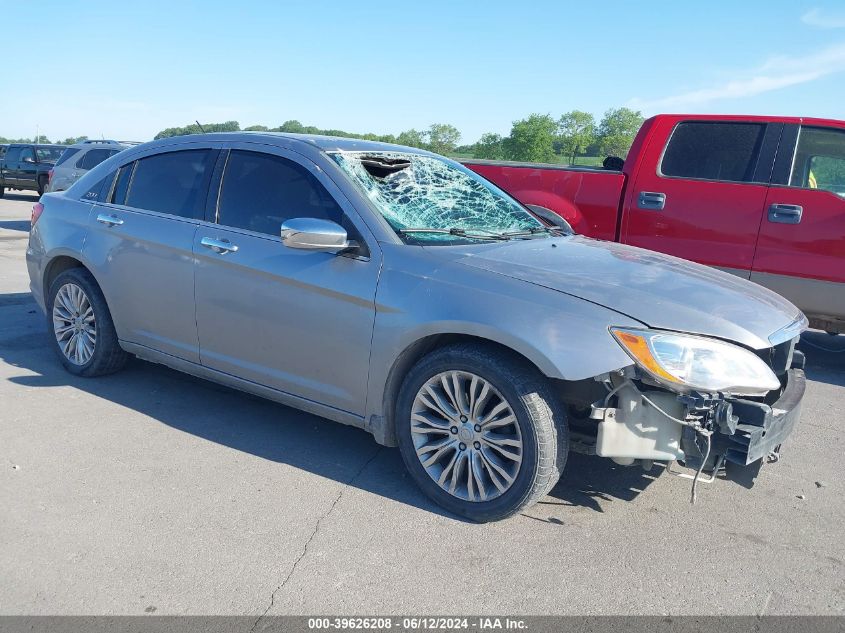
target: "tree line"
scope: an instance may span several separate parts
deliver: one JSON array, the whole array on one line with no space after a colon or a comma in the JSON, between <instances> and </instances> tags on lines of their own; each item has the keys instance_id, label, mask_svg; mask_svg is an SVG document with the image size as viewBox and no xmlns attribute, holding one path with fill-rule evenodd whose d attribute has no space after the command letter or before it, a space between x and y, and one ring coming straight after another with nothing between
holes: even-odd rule
<instances>
[{"instance_id":1,"label":"tree line","mask_svg":"<svg viewBox=\"0 0 845 633\"><path fill-rule=\"evenodd\" d=\"M483 134L477 143L460 145L462 135L456 126L445 123L436 123L423 130L410 129L397 134L354 133L336 129L324 129L305 125L296 120L290 120L277 127L254 125L242 128L237 121L197 124L166 128L155 135L155 139L208 132L257 131L296 133L335 136L391 143L424 149L440 154L462 158L499 159L518 161L574 164L585 157L598 159L609 155L625 157L643 120L641 112L622 107L608 110L598 122L591 113L575 110L568 112L556 118L549 114L532 114L525 118L513 122L509 135L505 136L491 132ZM67 145L89 139L86 135L55 142ZM36 139L7 139L0 136L0 143L32 142ZM51 143L43 134L37 142L45 144Z\"/></svg>"}]
</instances>

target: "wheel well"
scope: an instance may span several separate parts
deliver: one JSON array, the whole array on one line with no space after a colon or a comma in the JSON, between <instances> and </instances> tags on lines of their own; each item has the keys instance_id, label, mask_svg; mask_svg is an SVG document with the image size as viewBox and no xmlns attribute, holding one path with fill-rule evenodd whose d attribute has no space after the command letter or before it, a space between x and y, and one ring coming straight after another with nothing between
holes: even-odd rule
<instances>
[{"instance_id":1,"label":"wheel well","mask_svg":"<svg viewBox=\"0 0 845 633\"><path fill-rule=\"evenodd\" d=\"M409 370L425 355L437 349L457 343L469 343L500 350L532 366L542 373L535 363L523 355L509 347L492 340L470 335L458 334L438 334L425 337L413 343L401 353L394 363L388 375L384 393L383 408L387 439L395 444L394 425L394 416L397 397L403 381Z\"/></svg>"},{"instance_id":2,"label":"wheel well","mask_svg":"<svg viewBox=\"0 0 845 633\"><path fill-rule=\"evenodd\" d=\"M79 260L69 256L58 256L49 262L44 274L44 281L43 288L45 305L47 305L48 294L51 286L56 277L63 272L72 268L86 268Z\"/></svg>"}]
</instances>

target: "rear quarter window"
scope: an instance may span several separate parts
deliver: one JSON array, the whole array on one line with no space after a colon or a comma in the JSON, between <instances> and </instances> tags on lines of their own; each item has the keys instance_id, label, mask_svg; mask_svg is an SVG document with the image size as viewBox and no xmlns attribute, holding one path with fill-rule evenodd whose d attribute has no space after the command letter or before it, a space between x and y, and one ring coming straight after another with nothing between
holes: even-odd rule
<instances>
[{"instance_id":1,"label":"rear quarter window","mask_svg":"<svg viewBox=\"0 0 845 633\"><path fill-rule=\"evenodd\" d=\"M671 177L733 182L752 182L758 155L765 131L765 124L747 123L682 122L677 125L671 136L664 153L659 170L661 175Z\"/></svg>"}]
</instances>

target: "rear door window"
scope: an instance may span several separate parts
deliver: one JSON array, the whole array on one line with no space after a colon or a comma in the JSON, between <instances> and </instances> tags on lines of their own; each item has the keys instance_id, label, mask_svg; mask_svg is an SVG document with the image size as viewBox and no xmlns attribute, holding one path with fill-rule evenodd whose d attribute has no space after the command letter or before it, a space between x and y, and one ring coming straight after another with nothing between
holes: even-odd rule
<instances>
[{"instance_id":1,"label":"rear door window","mask_svg":"<svg viewBox=\"0 0 845 633\"><path fill-rule=\"evenodd\" d=\"M24 147L21 151L20 156L20 162L26 162L35 163L35 154L32 148L28 147Z\"/></svg>"},{"instance_id":2,"label":"rear door window","mask_svg":"<svg viewBox=\"0 0 845 633\"><path fill-rule=\"evenodd\" d=\"M829 191L845 197L845 131L826 128L801 127L788 186Z\"/></svg>"},{"instance_id":3,"label":"rear door window","mask_svg":"<svg viewBox=\"0 0 845 633\"><path fill-rule=\"evenodd\" d=\"M223 178L218 208L218 222L223 225L273 235L279 235L281 224L288 219L302 217L317 218L342 223L344 214L332 196L315 177L303 166L276 155L237 150L230 153Z\"/></svg>"},{"instance_id":4,"label":"rear door window","mask_svg":"<svg viewBox=\"0 0 845 633\"><path fill-rule=\"evenodd\" d=\"M208 149L168 152L151 156L138 160L125 201L127 206L189 218L199 218L202 214L210 172L209 160L212 152Z\"/></svg>"},{"instance_id":5,"label":"rear door window","mask_svg":"<svg viewBox=\"0 0 845 633\"><path fill-rule=\"evenodd\" d=\"M660 175L681 178L733 182L753 182L757 159L765 131L765 124L745 123L683 122L677 125L671 136L660 165Z\"/></svg>"},{"instance_id":6,"label":"rear door window","mask_svg":"<svg viewBox=\"0 0 845 633\"><path fill-rule=\"evenodd\" d=\"M90 150L83 155L76 163L77 168L89 170L98 165L102 162L116 153L116 150L99 148Z\"/></svg>"},{"instance_id":7,"label":"rear door window","mask_svg":"<svg viewBox=\"0 0 845 633\"><path fill-rule=\"evenodd\" d=\"M16 163L20 161L20 158L22 147L10 147L7 152L5 159L8 164Z\"/></svg>"}]
</instances>

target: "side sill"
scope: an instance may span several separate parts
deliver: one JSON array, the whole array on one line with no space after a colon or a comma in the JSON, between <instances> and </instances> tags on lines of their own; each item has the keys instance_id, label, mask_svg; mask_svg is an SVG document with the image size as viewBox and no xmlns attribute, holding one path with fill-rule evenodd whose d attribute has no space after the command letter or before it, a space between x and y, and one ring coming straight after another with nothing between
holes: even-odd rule
<instances>
[{"instance_id":1,"label":"side sill","mask_svg":"<svg viewBox=\"0 0 845 633\"><path fill-rule=\"evenodd\" d=\"M146 361L167 366L178 371L200 378L209 380L237 390L259 396L278 403L346 425L373 432L371 426L365 423L365 419L357 415L262 385L182 359L155 350L142 345L121 340L120 345L126 351Z\"/></svg>"}]
</instances>

